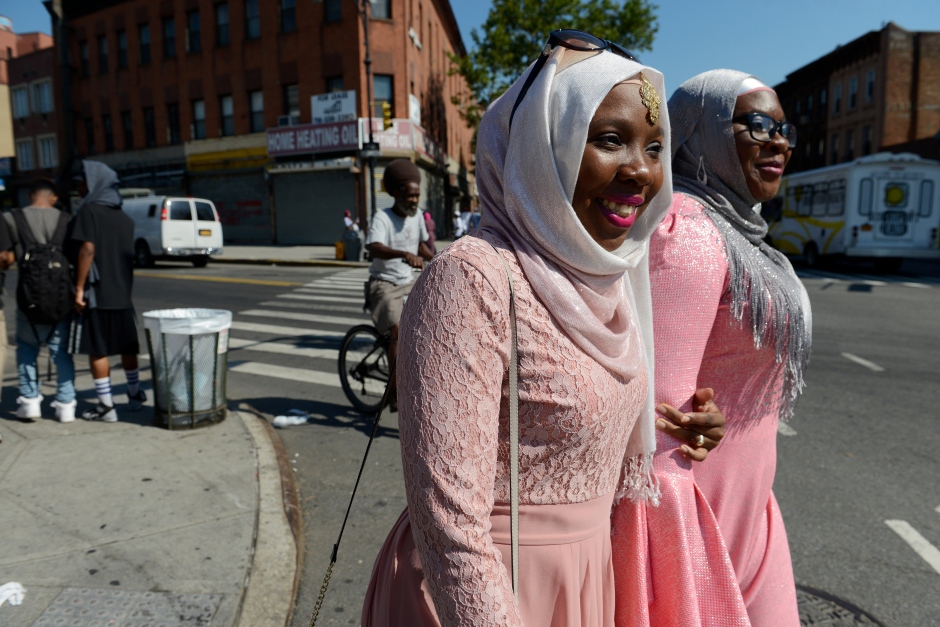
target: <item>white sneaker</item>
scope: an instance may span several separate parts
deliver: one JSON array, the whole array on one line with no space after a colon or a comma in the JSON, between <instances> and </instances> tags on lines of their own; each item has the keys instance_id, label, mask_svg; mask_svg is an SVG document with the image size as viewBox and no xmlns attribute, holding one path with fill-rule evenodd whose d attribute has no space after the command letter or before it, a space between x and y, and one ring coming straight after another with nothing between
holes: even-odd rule
<instances>
[{"instance_id":1,"label":"white sneaker","mask_svg":"<svg viewBox=\"0 0 940 627\"><path fill-rule=\"evenodd\" d=\"M67 423L75 421L75 410L78 402L74 400L68 403L64 403L57 401L53 401L51 404L55 411L56 418L62 423Z\"/></svg>"},{"instance_id":2,"label":"white sneaker","mask_svg":"<svg viewBox=\"0 0 940 627\"><path fill-rule=\"evenodd\" d=\"M43 397L41 394L36 397L29 398L21 396L17 398L18 407L16 411L16 417L22 419L37 419L41 418L41 404Z\"/></svg>"},{"instance_id":3,"label":"white sneaker","mask_svg":"<svg viewBox=\"0 0 940 627\"><path fill-rule=\"evenodd\" d=\"M118 418L116 410L112 407L110 407L98 402L94 409L84 411L82 415L83 420L110 422L117 422Z\"/></svg>"}]
</instances>

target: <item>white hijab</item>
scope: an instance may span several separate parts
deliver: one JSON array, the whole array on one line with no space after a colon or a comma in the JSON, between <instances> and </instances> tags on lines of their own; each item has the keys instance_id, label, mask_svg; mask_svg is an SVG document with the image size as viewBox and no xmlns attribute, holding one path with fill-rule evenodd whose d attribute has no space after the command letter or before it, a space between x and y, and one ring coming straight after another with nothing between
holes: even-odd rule
<instances>
[{"instance_id":1,"label":"white hijab","mask_svg":"<svg viewBox=\"0 0 940 627\"><path fill-rule=\"evenodd\" d=\"M531 68L488 109L479 127L477 149L477 182L484 216L479 227L511 243L532 289L549 310L556 324L584 351L613 373L629 380L645 369L650 383L645 407L629 440L625 480L616 498L658 501L658 487L651 467L655 443L653 331L648 258L648 239L667 212L672 198L670 131L662 73L607 51L592 53L578 52L556 47L515 113L510 134L509 123L510 111ZM662 154L664 177L662 188L641 216L637 218L624 243L612 253L605 250L586 232L571 204L586 143L589 125L597 109L613 87L642 73L655 87L660 99L660 123L665 139ZM645 364L630 359L637 337L641 343Z\"/></svg>"}]
</instances>

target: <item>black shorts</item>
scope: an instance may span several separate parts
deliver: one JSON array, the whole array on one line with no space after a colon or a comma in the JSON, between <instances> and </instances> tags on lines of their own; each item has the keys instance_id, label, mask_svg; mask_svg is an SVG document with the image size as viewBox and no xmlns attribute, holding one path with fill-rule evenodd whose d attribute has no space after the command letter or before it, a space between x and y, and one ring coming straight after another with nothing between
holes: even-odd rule
<instances>
[{"instance_id":1,"label":"black shorts","mask_svg":"<svg viewBox=\"0 0 940 627\"><path fill-rule=\"evenodd\" d=\"M82 315L73 318L69 348L71 353L98 356L107 356L139 353L139 344L136 314L133 309L116 310L86 309Z\"/></svg>"}]
</instances>

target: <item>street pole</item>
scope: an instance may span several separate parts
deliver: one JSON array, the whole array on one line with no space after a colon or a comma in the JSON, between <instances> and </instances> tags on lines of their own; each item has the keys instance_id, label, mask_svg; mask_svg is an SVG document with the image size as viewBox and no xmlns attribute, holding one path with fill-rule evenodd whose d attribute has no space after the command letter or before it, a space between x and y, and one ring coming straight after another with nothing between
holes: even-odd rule
<instances>
[{"instance_id":1,"label":"street pole","mask_svg":"<svg viewBox=\"0 0 940 627\"><path fill-rule=\"evenodd\" d=\"M367 228L374 218L376 210L375 165L375 148L372 119L373 114L371 62L369 39L369 27L371 4L371 0L361 0L360 14L362 19L364 32L365 56L364 62L365 66L367 85L366 84L368 115L367 119L368 131L368 165L371 208L368 212Z\"/></svg>"}]
</instances>

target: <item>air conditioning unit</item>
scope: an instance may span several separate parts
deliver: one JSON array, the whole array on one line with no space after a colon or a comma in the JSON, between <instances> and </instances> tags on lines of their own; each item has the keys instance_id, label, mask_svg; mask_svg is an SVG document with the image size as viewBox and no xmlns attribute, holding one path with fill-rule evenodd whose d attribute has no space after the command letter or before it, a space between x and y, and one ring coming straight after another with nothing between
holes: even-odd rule
<instances>
[{"instance_id":1,"label":"air conditioning unit","mask_svg":"<svg viewBox=\"0 0 940 627\"><path fill-rule=\"evenodd\" d=\"M299 114L291 114L289 115L282 115L278 117L278 126L292 126L300 124Z\"/></svg>"}]
</instances>

